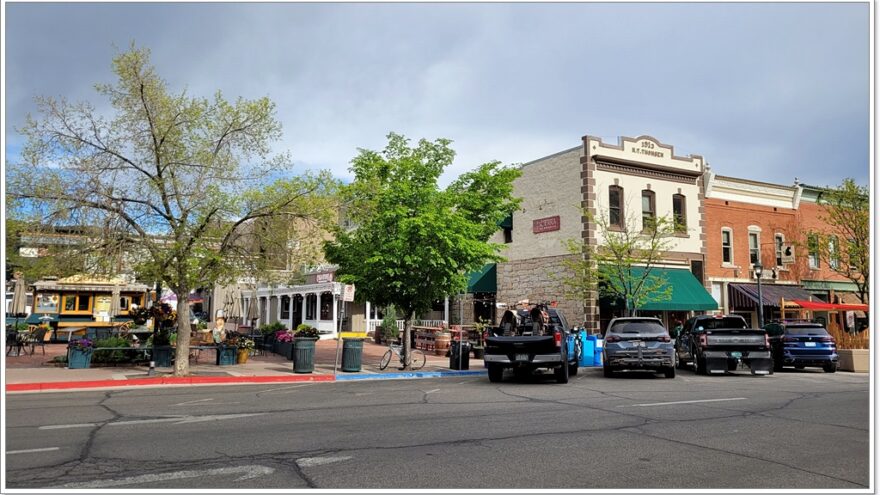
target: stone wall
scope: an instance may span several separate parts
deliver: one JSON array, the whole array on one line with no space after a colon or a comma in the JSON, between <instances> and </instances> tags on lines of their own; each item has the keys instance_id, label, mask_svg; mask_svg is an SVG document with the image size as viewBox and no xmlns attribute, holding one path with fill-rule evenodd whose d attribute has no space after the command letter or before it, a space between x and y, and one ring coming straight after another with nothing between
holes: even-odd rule
<instances>
[{"instance_id":1,"label":"stone wall","mask_svg":"<svg viewBox=\"0 0 880 495\"><path fill-rule=\"evenodd\" d=\"M449 313L450 324L462 324L460 315L463 315L463 324L472 324L474 321L474 313L473 309L474 305L474 294L465 294L462 296L450 296ZM440 317L437 319L442 319L442 311Z\"/></svg>"},{"instance_id":2,"label":"stone wall","mask_svg":"<svg viewBox=\"0 0 880 495\"><path fill-rule=\"evenodd\" d=\"M496 301L500 303L507 303L510 308L519 300L526 299L533 303L557 301L557 307L562 310L572 326L582 322L584 311L582 302L565 298L562 284L551 277L551 273L561 274L564 270L562 259L573 257L571 255L527 259L527 260L505 262L497 264L497 282L498 288ZM504 312L498 311L498 319Z\"/></svg>"}]
</instances>

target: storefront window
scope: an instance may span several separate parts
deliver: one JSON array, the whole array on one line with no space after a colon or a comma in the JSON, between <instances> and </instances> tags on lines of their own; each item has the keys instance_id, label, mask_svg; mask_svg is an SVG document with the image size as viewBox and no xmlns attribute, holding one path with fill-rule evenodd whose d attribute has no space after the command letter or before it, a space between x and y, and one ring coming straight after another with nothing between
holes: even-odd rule
<instances>
[{"instance_id":1,"label":"storefront window","mask_svg":"<svg viewBox=\"0 0 880 495\"><path fill-rule=\"evenodd\" d=\"M37 306L35 312L40 313L58 313L59 298L59 294L37 294Z\"/></svg>"},{"instance_id":2,"label":"storefront window","mask_svg":"<svg viewBox=\"0 0 880 495\"><path fill-rule=\"evenodd\" d=\"M63 297L63 313L87 313L91 312L91 306L92 298L91 294L65 294Z\"/></svg>"},{"instance_id":3,"label":"storefront window","mask_svg":"<svg viewBox=\"0 0 880 495\"><path fill-rule=\"evenodd\" d=\"M280 307L280 316L282 320L286 320L290 319L290 309L291 297L285 295L280 298L281 309Z\"/></svg>"},{"instance_id":4,"label":"storefront window","mask_svg":"<svg viewBox=\"0 0 880 495\"><path fill-rule=\"evenodd\" d=\"M315 320L316 318L317 300L317 296L314 294L307 294L305 299L306 303L306 320Z\"/></svg>"}]
</instances>

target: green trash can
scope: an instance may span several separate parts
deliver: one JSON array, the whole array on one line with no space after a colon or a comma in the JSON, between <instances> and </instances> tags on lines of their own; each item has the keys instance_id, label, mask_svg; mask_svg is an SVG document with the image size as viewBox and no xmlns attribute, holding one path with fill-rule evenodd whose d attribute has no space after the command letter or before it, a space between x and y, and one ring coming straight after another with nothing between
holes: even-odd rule
<instances>
[{"instance_id":1,"label":"green trash can","mask_svg":"<svg viewBox=\"0 0 880 495\"><path fill-rule=\"evenodd\" d=\"M314 369L315 342L319 339L315 338L295 338L293 345L293 371L296 373L312 373Z\"/></svg>"},{"instance_id":2,"label":"green trash can","mask_svg":"<svg viewBox=\"0 0 880 495\"><path fill-rule=\"evenodd\" d=\"M342 364L342 372L361 372L362 362L363 343L364 339L360 338L355 338L351 339L343 339Z\"/></svg>"}]
</instances>

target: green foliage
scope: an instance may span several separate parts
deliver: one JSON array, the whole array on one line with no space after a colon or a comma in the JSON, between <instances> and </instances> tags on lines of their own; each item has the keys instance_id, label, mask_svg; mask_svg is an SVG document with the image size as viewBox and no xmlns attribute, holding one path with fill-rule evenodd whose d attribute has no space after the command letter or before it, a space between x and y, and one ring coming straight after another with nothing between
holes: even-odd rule
<instances>
[{"instance_id":1,"label":"green foliage","mask_svg":"<svg viewBox=\"0 0 880 495\"><path fill-rule=\"evenodd\" d=\"M404 320L411 321L415 314L429 310L433 301L465 290L468 274L481 268L485 263L502 259L498 254L502 245L486 242L499 222L518 206L519 202L510 196L513 179L519 175L519 170L500 167L497 162L482 165L475 171L463 175L445 189L438 187L438 180L444 169L451 164L454 156L449 140L441 139L431 142L423 139L413 148L403 136L391 133L383 153L363 149L353 160L351 169L356 178L343 192L349 217L358 228L351 231L337 229L335 240L324 244L327 260L340 266L337 272L340 282L357 284L357 298L382 306L395 306L400 309Z\"/></svg>"},{"instance_id":2,"label":"green foliage","mask_svg":"<svg viewBox=\"0 0 880 495\"><path fill-rule=\"evenodd\" d=\"M661 302L670 300L672 296L672 287L665 276L652 270L664 257L676 230L676 224L667 217L645 219L631 214L625 219L622 227L610 226L607 214L593 215L585 209L584 214L596 227L596 237L602 241L600 246L589 245L580 240L566 240L565 244L572 257L563 259L562 264L565 269L562 274L551 273L550 277L562 283L566 295L577 300L586 301L598 295L625 301L627 315L633 314L641 307L650 302ZM633 267L644 267L639 271L632 271Z\"/></svg>"},{"instance_id":3,"label":"green foliage","mask_svg":"<svg viewBox=\"0 0 880 495\"><path fill-rule=\"evenodd\" d=\"M284 324L278 321L275 322L261 325L258 330L262 335L266 336L285 329Z\"/></svg>"},{"instance_id":4,"label":"green foliage","mask_svg":"<svg viewBox=\"0 0 880 495\"><path fill-rule=\"evenodd\" d=\"M298 325L294 333L294 338L319 338L320 335L317 329L309 325L303 323L303 324Z\"/></svg>"},{"instance_id":5,"label":"green foliage","mask_svg":"<svg viewBox=\"0 0 880 495\"><path fill-rule=\"evenodd\" d=\"M821 194L819 203L822 208L820 219L826 223L827 227L821 234L821 241L817 239L819 259L834 271L850 280L857 286L860 299L863 303L868 304L870 288L870 205L868 188L857 184L853 179L847 178L837 187L829 188Z\"/></svg>"},{"instance_id":6,"label":"green foliage","mask_svg":"<svg viewBox=\"0 0 880 495\"><path fill-rule=\"evenodd\" d=\"M110 103L109 119L86 103L72 103L61 99L37 98L38 116L29 118L19 131L26 139L21 162L8 164L7 176L8 206L14 218L38 219L45 225L87 225L100 227L88 236L91 252L124 253L134 266L140 280L159 283L179 294L187 294L191 288L229 283L243 273L253 277L275 272L279 258L287 268L313 259L323 238L318 234L327 223L336 222L334 204L337 183L328 172L294 175L289 155L273 153L274 144L282 135L274 104L267 98L227 100L219 91L210 98L172 92L151 65L149 50L132 47L113 58L114 83L96 85L97 93ZM178 303L180 337L175 374L188 375L189 316L185 298ZM98 256L92 270L115 271L113 256ZM314 249L290 249L294 234L311 241Z\"/></svg>"},{"instance_id":7,"label":"green foliage","mask_svg":"<svg viewBox=\"0 0 880 495\"><path fill-rule=\"evenodd\" d=\"M381 324L383 337L388 340L396 340L399 335L399 329L397 325L397 313L394 306L388 306L385 311Z\"/></svg>"},{"instance_id":8,"label":"green foliage","mask_svg":"<svg viewBox=\"0 0 880 495\"><path fill-rule=\"evenodd\" d=\"M118 363L130 361L133 357L133 353L122 350L95 350L91 361L99 363ZM95 341L95 347L130 347L130 342L126 339L122 337L111 337Z\"/></svg>"}]
</instances>

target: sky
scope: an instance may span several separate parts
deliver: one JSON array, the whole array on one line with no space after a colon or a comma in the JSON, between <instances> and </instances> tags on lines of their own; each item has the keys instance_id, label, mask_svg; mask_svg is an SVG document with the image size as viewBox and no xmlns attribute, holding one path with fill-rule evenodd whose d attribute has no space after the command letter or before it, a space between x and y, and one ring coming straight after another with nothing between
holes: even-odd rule
<instances>
[{"instance_id":1,"label":"sky","mask_svg":"<svg viewBox=\"0 0 880 495\"><path fill-rule=\"evenodd\" d=\"M337 4L241 3L6 3L4 16L6 160L16 160L24 140L15 130L34 109L34 96L61 96L107 109L107 103L94 90L94 84L113 82L110 59L133 42L152 51L152 62L173 91L208 97L220 89L227 98L268 96L276 105L284 136L275 149L290 152L298 170L330 169L340 179L351 180L350 162L360 148L382 150L391 131L414 139L450 138L457 154L442 183L491 159L507 164L525 163L581 144L582 135L593 135L615 144L619 136L650 135L674 147L676 155L701 154L717 174L782 184L835 185L847 176L866 186L869 180L870 23L868 3L621 3Z\"/></svg>"}]
</instances>

